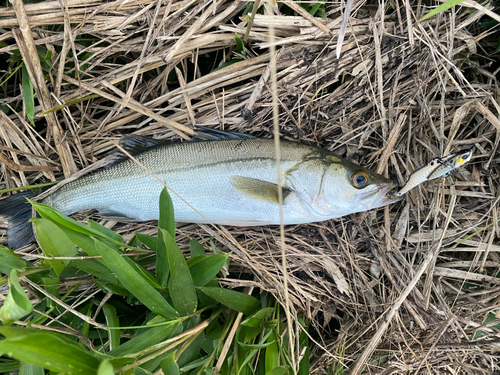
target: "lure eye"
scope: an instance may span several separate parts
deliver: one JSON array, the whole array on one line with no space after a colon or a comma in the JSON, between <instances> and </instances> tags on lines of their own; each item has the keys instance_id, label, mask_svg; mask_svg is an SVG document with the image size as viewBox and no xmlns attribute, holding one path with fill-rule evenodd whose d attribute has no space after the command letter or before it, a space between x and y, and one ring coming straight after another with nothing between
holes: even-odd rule
<instances>
[{"instance_id":1,"label":"lure eye","mask_svg":"<svg viewBox=\"0 0 500 375\"><path fill-rule=\"evenodd\" d=\"M457 161L457 164L460 165L464 164L469 158L470 157L470 153L469 152L465 152L467 153L462 154Z\"/></svg>"},{"instance_id":2,"label":"lure eye","mask_svg":"<svg viewBox=\"0 0 500 375\"><path fill-rule=\"evenodd\" d=\"M351 174L350 179L352 186L358 189L362 188L367 185L368 181L369 181L369 177L367 173L363 171L356 171Z\"/></svg>"}]
</instances>

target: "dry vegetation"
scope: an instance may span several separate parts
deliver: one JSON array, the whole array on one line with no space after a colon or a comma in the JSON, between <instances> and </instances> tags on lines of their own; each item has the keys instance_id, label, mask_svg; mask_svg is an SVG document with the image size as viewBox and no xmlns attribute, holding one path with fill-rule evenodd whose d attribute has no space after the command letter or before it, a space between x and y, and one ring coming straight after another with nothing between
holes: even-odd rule
<instances>
[{"instance_id":1,"label":"dry vegetation","mask_svg":"<svg viewBox=\"0 0 500 375\"><path fill-rule=\"evenodd\" d=\"M330 373L364 366L369 373L491 373L499 369L499 346L500 252L498 215L500 162L500 130L496 55L487 56L496 48L491 43L496 28L480 28L481 12L465 8L455 8L423 22L416 21L429 10L420 3L391 2L393 7L354 0L345 33L340 33L344 5L338 2L325 3L326 19L301 12L296 2L279 9L271 2L263 2L251 25L243 14L249 2L226 0L141 0L129 1L65 0L26 4L12 0L12 6L0 11L0 60L21 55L33 84L35 95L35 128L26 117L18 74L1 86L0 139L0 190L64 179L108 156L120 134L129 133L168 139L190 138L195 124L263 136L272 135L272 108L269 25L274 25L277 54L277 88L281 137L321 146L388 176L402 185L411 173L432 159L458 149L475 147L473 161L454 178L436 180L414 189L397 205L322 223L285 228L285 241L290 308L293 315L302 315L313 322L312 373ZM284 303L279 227L214 229L207 226L185 225L178 228L181 245L191 237L207 240L214 235L223 249L232 251L232 265L246 277L225 280L231 287L252 286L269 291ZM103 223L123 234L149 230L148 224ZM4 81L20 62L3 63L0 81ZM243 54L234 34L249 38ZM340 59L335 58L339 34L344 34ZM62 104L61 108L42 117L41 113ZM37 50L47 61L39 64ZM233 64L214 69L231 60Z\"/></svg>"}]
</instances>

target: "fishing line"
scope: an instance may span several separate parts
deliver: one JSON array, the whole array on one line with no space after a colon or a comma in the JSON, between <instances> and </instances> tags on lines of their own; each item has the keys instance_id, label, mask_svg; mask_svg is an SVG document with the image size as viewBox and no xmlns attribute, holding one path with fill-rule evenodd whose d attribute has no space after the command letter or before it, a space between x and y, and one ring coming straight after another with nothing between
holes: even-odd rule
<instances>
[{"instance_id":1,"label":"fishing line","mask_svg":"<svg viewBox=\"0 0 500 375\"><path fill-rule=\"evenodd\" d=\"M289 296L287 267L285 241L285 233L283 221L283 193L281 169L280 135L279 134L279 116L277 90L277 66L275 40L275 31L272 22L269 26L270 50L271 82L271 88L273 115L273 126L275 149L276 167L278 191L280 230L280 240L282 260L282 266L285 302L285 312L287 320L287 326L289 337L290 357L292 364L292 372L296 374L297 370L294 352L295 350L293 330Z\"/></svg>"}]
</instances>

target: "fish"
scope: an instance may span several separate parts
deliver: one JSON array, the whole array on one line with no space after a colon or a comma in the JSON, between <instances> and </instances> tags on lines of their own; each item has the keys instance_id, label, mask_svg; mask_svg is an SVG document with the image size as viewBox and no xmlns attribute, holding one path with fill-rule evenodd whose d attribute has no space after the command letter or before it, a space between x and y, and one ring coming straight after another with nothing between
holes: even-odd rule
<instances>
[{"instance_id":1,"label":"fish","mask_svg":"<svg viewBox=\"0 0 500 375\"><path fill-rule=\"evenodd\" d=\"M199 133L208 136L210 140L176 143L155 140L134 136L125 139L122 146L133 155L136 160L124 156L107 167L71 181L41 201L66 215L89 209L95 209L101 217L115 220L132 221L158 220L159 216L159 197L164 185L159 181L164 181L170 190L176 221L188 223L210 223L223 225L244 226L277 225L281 222L286 225L324 221L384 206L401 200L393 194L396 184L391 180L340 157L325 149L289 141L280 141L280 178L278 179L274 140L205 129ZM28 241L18 234L11 246L18 246ZM280 211L278 191L278 182L282 187L283 205ZM0 216L4 207L8 199L0 202ZM11 229L12 236L23 231Z\"/></svg>"},{"instance_id":2,"label":"fish","mask_svg":"<svg viewBox=\"0 0 500 375\"><path fill-rule=\"evenodd\" d=\"M403 187L399 191L394 193L397 196L401 196L410 190L424 182L432 180L441 177L447 177L456 169L462 166L466 163L471 160L473 152L472 150L463 150L444 157L437 157L432 159L428 164L417 170L413 173Z\"/></svg>"}]
</instances>

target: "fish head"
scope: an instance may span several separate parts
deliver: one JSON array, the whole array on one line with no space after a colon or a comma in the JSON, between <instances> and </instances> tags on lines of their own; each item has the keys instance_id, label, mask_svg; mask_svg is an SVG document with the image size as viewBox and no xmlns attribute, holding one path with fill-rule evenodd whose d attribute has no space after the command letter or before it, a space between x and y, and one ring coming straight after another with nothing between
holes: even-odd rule
<instances>
[{"instance_id":1,"label":"fish head","mask_svg":"<svg viewBox=\"0 0 500 375\"><path fill-rule=\"evenodd\" d=\"M304 162L287 177L290 184L299 196L302 202L319 218L335 218L354 213L381 207L399 201L400 197L393 194L396 184L392 181L380 175L332 154L317 159Z\"/></svg>"}]
</instances>

